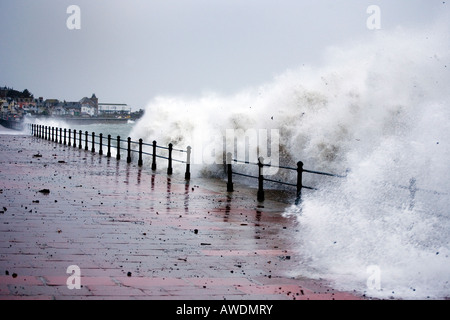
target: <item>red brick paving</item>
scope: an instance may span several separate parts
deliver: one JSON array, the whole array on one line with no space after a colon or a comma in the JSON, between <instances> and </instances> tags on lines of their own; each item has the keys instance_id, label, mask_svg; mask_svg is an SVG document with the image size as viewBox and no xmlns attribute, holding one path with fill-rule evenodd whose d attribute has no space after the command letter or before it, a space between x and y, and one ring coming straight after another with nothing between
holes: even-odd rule
<instances>
[{"instance_id":1,"label":"red brick paving","mask_svg":"<svg viewBox=\"0 0 450 320\"><path fill-rule=\"evenodd\" d=\"M254 197L244 192L226 193L226 185L194 178L187 184L178 173L169 177L161 170L154 173L148 168L139 168L135 165L32 137L7 135L0 137L0 213L0 299L193 299L211 300L232 299L252 300L361 299L357 295L336 291L321 282L302 278L293 278L289 275L299 262L294 249L295 222L280 215L285 205L268 200L259 206ZM81 271L81 288L69 290L66 283L69 276L66 272L69 265L78 265ZM39 193L41 189L50 189L49 195ZM32 156L38 152L43 155L40 159Z\"/></svg>"}]
</instances>

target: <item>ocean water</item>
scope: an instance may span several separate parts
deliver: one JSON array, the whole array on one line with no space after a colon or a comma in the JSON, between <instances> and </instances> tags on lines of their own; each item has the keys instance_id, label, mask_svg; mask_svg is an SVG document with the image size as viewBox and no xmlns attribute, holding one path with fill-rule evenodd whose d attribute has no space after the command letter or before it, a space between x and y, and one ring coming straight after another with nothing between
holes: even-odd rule
<instances>
[{"instance_id":1,"label":"ocean water","mask_svg":"<svg viewBox=\"0 0 450 320\"><path fill-rule=\"evenodd\" d=\"M337 289L354 290L372 297L412 299L432 298L438 299L450 296L450 89L450 24L448 19L419 30L399 28L393 31L371 33L368 37L330 48L324 54L320 65L303 65L279 75L271 81L226 97L211 91L198 97L176 96L155 97L148 105L144 117L133 126L130 134L133 138L156 139L164 143L171 142L182 148L190 145L203 150L195 156L195 175L214 176L223 170L205 159L215 155L219 160L224 156L220 144L227 129L277 129L280 135L279 154L281 164L294 166L301 159L306 169L342 174L348 173L346 178L319 178L305 173L305 183L315 186L319 191L304 191L301 204L291 204L284 214L296 217L298 224L297 249L303 260L291 275L329 279ZM295 179L295 172L280 172L278 179ZM411 179L415 179L417 189L413 201L409 189Z\"/></svg>"}]
</instances>

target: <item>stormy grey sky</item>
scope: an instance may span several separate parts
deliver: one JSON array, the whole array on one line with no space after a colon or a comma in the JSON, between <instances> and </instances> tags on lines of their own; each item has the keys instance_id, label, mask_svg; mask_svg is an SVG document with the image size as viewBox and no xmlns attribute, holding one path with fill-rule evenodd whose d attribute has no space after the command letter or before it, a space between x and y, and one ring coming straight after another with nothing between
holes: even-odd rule
<instances>
[{"instance_id":1,"label":"stormy grey sky","mask_svg":"<svg viewBox=\"0 0 450 320\"><path fill-rule=\"evenodd\" d=\"M101 102L127 103L134 109L144 108L150 100L159 95L200 95L207 90L227 95L243 88L262 84L288 69L307 64L320 64L320 57L325 48L352 40L371 38L375 32L388 32L399 26L419 28L432 22L444 11L450 11L450 1L434 0L202 0L0 0L0 86L8 86L20 90L27 88L37 97L76 101L95 92ZM369 30L365 24L370 15L366 11L369 5L378 5L381 10L381 30ZM69 30L65 24L70 15L66 11L70 5L80 6L81 30Z\"/></svg>"}]
</instances>

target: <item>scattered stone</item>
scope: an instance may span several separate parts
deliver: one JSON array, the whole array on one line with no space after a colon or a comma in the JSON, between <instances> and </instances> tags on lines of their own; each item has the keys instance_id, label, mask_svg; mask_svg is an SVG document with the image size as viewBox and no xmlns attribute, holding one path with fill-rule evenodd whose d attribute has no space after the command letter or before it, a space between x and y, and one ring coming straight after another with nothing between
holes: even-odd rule
<instances>
[{"instance_id":1,"label":"scattered stone","mask_svg":"<svg viewBox=\"0 0 450 320\"><path fill-rule=\"evenodd\" d=\"M15 273L13 273L12 276L13 278L17 278L18 275Z\"/></svg>"},{"instance_id":2,"label":"scattered stone","mask_svg":"<svg viewBox=\"0 0 450 320\"><path fill-rule=\"evenodd\" d=\"M130 273L129 271L127 274L128 277L131 277L132 275L131 271Z\"/></svg>"},{"instance_id":3,"label":"scattered stone","mask_svg":"<svg viewBox=\"0 0 450 320\"><path fill-rule=\"evenodd\" d=\"M48 189L43 189L39 191L40 193L45 194L49 194L50 192L50 190Z\"/></svg>"},{"instance_id":4,"label":"scattered stone","mask_svg":"<svg viewBox=\"0 0 450 320\"><path fill-rule=\"evenodd\" d=\"M198 229L194 229L194 234L198 234Z\"/></svg>"},{"instance_id":5,"label":"scattered stone","mask_svg":"<svg viewBox=\"0 0 450 320\"><path fill-rule=\"evenodd\" d=\"M41 158L42 156L38 151L38 154L33 155L33 158Z\"/></svg>"}]
</instances>

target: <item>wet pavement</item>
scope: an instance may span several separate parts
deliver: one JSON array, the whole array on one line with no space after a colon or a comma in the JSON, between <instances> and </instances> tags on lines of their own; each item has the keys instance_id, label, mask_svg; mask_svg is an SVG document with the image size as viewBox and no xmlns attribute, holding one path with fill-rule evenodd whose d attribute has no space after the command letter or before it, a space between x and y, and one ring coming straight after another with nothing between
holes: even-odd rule
<instances>
[{"instance_id":1,"label":"wet pavement","mask_svg":"<svg viewBox=\"0 0 450 320\"><path fill-rule=\"evenodd\" d=\"M357 294L335 291L324 282L295 276L296 265L302 263L295 250L296 222L291 218L281 216L286 204L268 200L258 204L255 191L226 193L226 182L192 178L188 183L184 179L184 174L176 170L172 176L167 176L162 168L154 172L147 166L142 167L82 150L33 137L2 135L0 139L0 299L87 299L252 300L361 299Z\"/></svg>"}]
</instances>

